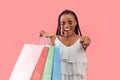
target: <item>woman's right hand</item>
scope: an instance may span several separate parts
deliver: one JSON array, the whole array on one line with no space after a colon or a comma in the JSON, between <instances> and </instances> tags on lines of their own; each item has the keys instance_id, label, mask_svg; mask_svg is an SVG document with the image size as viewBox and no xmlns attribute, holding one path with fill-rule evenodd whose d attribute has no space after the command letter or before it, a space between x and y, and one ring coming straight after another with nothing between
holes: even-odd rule
<instances>
[{"instance_id":1,"label":"woman's right hand","mask_svg":"<svg viewBox=\"0 0 120 80\"><path fill-rule=\"evenodd\" d=\"M40 32L40 37L43 37L43 34L44 36L46 32L43 30L41 31Z\"/></svg>"},{"instance_id":2,"label":"woman's right hand","mask_svg":"<svg viewBox=\"0 0 120 80\"><path fill-rule=\"evenodd\" d=\"M40 37L46 36L44 37L50 38L50 45L54 45L55 37L55 35L48 32L45 32L43 29L40 33Z\"/></svg>"},{"instance_id":3,"label":"woman's right hand","mask_svg":"<svg viewBox=\"0 0 120 80\"><path fill-rule=\"evenodd\" d=\"M45 32L43 29L40 33L40 37L47 36L45 37L50 37L54 36L54 35L48 32Z\"/></svg>"}]
</instances>

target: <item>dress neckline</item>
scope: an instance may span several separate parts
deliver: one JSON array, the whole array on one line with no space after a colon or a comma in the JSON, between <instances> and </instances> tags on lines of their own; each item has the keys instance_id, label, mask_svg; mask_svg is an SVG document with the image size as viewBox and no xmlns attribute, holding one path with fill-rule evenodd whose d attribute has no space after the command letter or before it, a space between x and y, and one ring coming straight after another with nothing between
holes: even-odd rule
<instances>
[{"instance_id":1,"label":"dress neckline","mask_svg":"<svg viewBox=\"0 0 120 80\"><path fill-rule=\"evenodd\" d=\"M65 45L58 37L57 35L56 38L64 47L71 47L75 45L79 42L80 42L80 37L74 42L75 43L69 46Z\"/></svg>"}]
</instances>

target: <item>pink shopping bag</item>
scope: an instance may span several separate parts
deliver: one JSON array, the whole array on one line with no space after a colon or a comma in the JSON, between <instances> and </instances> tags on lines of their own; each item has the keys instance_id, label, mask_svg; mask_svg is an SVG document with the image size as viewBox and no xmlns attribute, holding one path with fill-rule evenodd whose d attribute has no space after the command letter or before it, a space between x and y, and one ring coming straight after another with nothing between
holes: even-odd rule
<instances>
[{"instance_id":1,"label":"pink shopping bag","mask_svg":"<svg viewBox=\"0 0 120 80\"><path fill-rule=\"evenodd\" d=\"M44 47L44 45L29 44L25 44L21 52L15 65L10 77L9 80L30 80L32 74L36 65L40 55L41 55L41 53Z\"/></svg>"}]
</instances>

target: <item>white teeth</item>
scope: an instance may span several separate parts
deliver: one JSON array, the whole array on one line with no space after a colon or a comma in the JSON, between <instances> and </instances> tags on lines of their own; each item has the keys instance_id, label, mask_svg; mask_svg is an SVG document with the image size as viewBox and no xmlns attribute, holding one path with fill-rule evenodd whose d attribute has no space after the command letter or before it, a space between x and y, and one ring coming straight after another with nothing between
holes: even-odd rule
<instances>
[{"instance_id":1,"label":"white teeth","mask_svg":"<svg viewBox=\"0 0 120 80\"><path fill-rule=\"evenodd\" d=\"M63 29L67 31L71 29L67 28L65 29Z\"/></svg>"}]
</instances>

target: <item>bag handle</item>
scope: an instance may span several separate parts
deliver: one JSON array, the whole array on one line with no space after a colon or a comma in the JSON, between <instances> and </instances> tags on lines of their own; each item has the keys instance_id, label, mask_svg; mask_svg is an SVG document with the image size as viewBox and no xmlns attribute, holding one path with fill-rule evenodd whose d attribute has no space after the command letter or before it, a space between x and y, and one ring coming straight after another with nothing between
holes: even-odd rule
<instances>
[{"instance_id":1,"label":"bag handle","mask_svg":"<svg viewBox=\"0 0 120 80\"><path fill-rule=\"evenodd\" d=\"M46 35L43 35L43 36L39 38L39 44L42 45L51 45L49 44L50 42L50 38L48 37L47 39Z\"/></svg>"}]
</instances>

